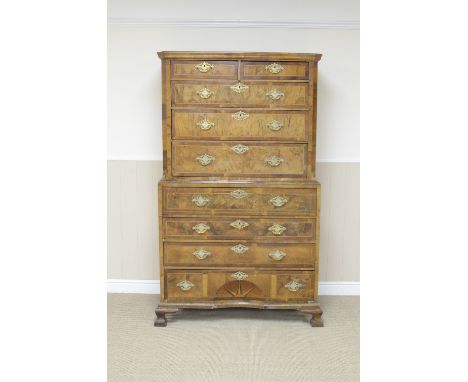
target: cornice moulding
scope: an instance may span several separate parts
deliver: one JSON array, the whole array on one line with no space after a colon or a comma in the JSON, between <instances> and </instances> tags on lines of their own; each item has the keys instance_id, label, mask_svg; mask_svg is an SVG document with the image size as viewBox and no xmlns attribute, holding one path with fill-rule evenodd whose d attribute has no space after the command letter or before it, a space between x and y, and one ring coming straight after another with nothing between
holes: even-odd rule
<instances>
[{"instance_id":1,"label":"cornice moulding","mask_svg":"<svg viewBox=\"0 0 468 382\"><path fill-rule=\"evenodd\" d=\"M228 28L283 28L306 29L360 29L360 24L359 20L336 21L302 20L237 20L215 20L171 19L161 19L123 18L108 18L108 26L147 26L170 27L195 27Z\"/></svg>"}]
</instances>

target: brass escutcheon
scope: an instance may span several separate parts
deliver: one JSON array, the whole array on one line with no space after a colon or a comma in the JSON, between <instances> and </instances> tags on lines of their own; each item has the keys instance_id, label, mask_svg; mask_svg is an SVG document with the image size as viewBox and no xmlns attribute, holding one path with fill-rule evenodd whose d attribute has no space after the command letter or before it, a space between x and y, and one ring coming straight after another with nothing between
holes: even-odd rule
<instances>
[{"instance_id":1,"label":"brass escutcheon","mask_svg":"<svg viewBox=\"0 0 468 382\"><path fill-rule=\"evenodd\" d=\"M267 70L271 73L274 74L280 73L284 68L283 66L277 63L271 63L273 64L266 65L265 68Z\"/></svg>"},{"instance_id":2,"label":"brass escutcheon","mask_svg":"<svg viewBox=\"0 0 468 382\"><path fill-rule=\"evenodd\" d=\"M206 62L203 62L196 65L195 66L200 72L205 73L209 71L214 68L214 65L210 64Z\"/></svg>"},{"instance_id":3,"label":"brass escutcheon","mask_svg":"<svg viewBox=\"0 0 468 382\"><path fill-rule=\"evenodd\" d=\"M187 280L184 280L180 282L175 285L183 291L187 291L194 287L194 284Z\"/></svg>"}]
</instances>

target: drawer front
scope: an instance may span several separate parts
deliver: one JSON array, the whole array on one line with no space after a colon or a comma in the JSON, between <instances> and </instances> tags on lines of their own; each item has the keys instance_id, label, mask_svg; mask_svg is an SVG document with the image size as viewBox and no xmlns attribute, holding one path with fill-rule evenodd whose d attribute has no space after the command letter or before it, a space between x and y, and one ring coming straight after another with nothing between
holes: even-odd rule
<instances>
[{"instance_id":1,"label":"drawer front","mask_svg":"<svg viewBox=\"0 0 468 382\"><path fill-rule=\"evenodd\" d=\"M211 188L207 187L199 188L164 187L163 192L163 213L171 215L179 214L184 215L229 215L233 214L246 215L275 215L316 216L317 206L317 189L273 188Z\"/></svg>"},{"instance_id":2,"label":"drawer front","mask_svg":"<svg viewBox=\"0 0 468 382\"><path fill-rule=\"evenodd\" d=\"M238 73L238 65L236 61L218 61L201 60L197 61L172 61L172 78L177 79L203 78L210 79L231 79L236 80Z\"/></svg>"},{"instance_id":3,"label":"drawer front","mask_svg":"<svg viewBox=\"0 0 468 382\"><path fill-rule=\"evenodd\" d=\"M185 81L181 82L173 81L173 104L177 106L203 105L214 106L245 106L254 107L307 108L308 104L308 95L309 83L260 82L253 82L243 81L242 83L232 82Z\"/></svg>"},{"instance_id":4,"label":"drawer front","mask_svg":"<svg viewBox=\"0 0 468 382\"><path fill-rule=\"evenodd\" d=\"M305 177L307 165L307 144L293 144L245 142L234 141L230 142L191 142L173 141L173 176L210 176L227 177L231 176L265 177L279 176L288 177Z\"/></svg>"},{"instance_id":5,"label":"drawer front","mask_svg":"<svg viewBox=\"0 0 468 382\"><path fill-rule=\"evenodd\" d=\"M315 264L315 244L303 244L285 243L269 244L241 241L235 241L231 242L173 243L168 242L164 244L164 261L166 266L183 267L205 267L216 266L220 267L237 266L257 266L272 267L313 268Z\"/></svg>"},{"instance_id":6,"label":"drawer front","mask_svg":"<svg viewBox=\"0 0 468 382\"><path fill-rule=\"evenodd\" d=\"M252 111L251 110L211 110L206 112L177 110L173 110L173 139L191 139L195 138L208 139L217 139L270 140L307 141L308 137L309 115L308 111Z\"/></svg>"},{"instance_id":7,"label":"drawer front","mask_svg":"<svg viewBox=\"0 0 468 382\"><path fill-rule=\"evenodd\" d=\"M212 240L221 239L226 240L247 239L284 241L286 239L293 241L315 241L316 221L312 218L308 219L304 218L287 218L279 217L275 218L223 217L211 217L207 219L200 217L183 218L169 217L163 219L163 225L164 235L166 240Z\"/></svg>"},{"instance_id":8,"label":"drawer front","mask_svg":"<svg viewBox=\"0 0 468 382\"><path fill-rule=\"evenodd\" d=\"M177 301L206 300L253 300L290 301L309 301L313 299L314 285L314 271L259 271L247 268L233 269L232 271L202 270L197 271L167 270L165 275L166 291L167 302Z\"/></svg>"},{"instance_id":9,"label":"drawer front","mask_svg":"<svg viewBox=\"0 0 468 382\"><path fill-rule=\"evenodd\" d=\"M309 64L306 62L242 62L240 68L241 78L246 80L251 79L270 79L293 80L309 80Z\"/></svg>"}]
</instances>

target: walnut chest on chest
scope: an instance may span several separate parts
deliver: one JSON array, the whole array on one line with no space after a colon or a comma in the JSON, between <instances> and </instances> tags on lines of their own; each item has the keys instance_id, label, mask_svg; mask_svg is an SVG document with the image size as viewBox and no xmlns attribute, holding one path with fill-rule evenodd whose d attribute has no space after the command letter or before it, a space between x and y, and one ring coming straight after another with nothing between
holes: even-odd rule
<instances>
[{"instance_id":1,"label":"walnut chest on chest","mask_svg":"<svg viewBox=\"0 0 468 382\"><path fill-rule=\"evenodd\" d=\"M234 307L269 309L294 309L310 314L312 326L323 326L318 298L320 185L315 179L317 66L321 54L289 53L169 52L158 52L162 62L162 101L164 177L159 184L159 219L161 290L161 301L157 308L155 326L167 326L166 314L188 308L207 309Z\"/></svg>"}]
</instances>

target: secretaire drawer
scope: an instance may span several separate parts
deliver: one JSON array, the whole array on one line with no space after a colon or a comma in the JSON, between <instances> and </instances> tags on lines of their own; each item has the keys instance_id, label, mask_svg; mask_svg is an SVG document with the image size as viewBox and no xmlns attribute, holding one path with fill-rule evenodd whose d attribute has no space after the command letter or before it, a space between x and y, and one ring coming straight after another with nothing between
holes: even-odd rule
<instances>
[{"instance_id":1,"label":"secretaire drawer","mask_svg":"<svg viewBox=\"0 0 468 382\"><path fill-rule=\"evenodd\" d=\"M294 188L272 188L268 187L250 188L186 187L164 187L163 192L163 213L167 215L188 215L192 214L207 215L224 215L228 214L251 215L283 215L306 216L316 216L317 208L317 190L313 188L306 189Z\"/></svg>"},{"instance_id":2,"label":"secretaire drawer","mask_svg":"<svg viewBox=\"0 0 468 382\"><path fill-rule=\"evenodd\" d=\"M239 241L227 242L176 243L166 242L164 245L164 262L166 266L181 267L206 267L215 266L219 267L228 266L250 266L306 268L313 268L315 264L315 257L316 245L312 243L280 243L274 244Z\"/></svg>"},{"instance_id":3,"label":"secretaire drawer","mask_svg":"<svg viewBox=\"0 0 468 382\"><path fill-rule=\"evenodd\" d=\"M242 79L270 79L293 80L309 80L309 62L260 62L254 61L252 62L241 62L240 71Z\"/></svg>"},{"instance_id":4,"label":"secretaire drawer","mask_svg":"<svg viewBox=\"0 0 468 382\"><path fill-rule=\"evenodd\" d=\"M195 61L181 61L177 60L171 62L171 77L175 79L205 78L208 79L231 79L236 80L238 73L238 65L237 61L212 61L208 60L204 61L203 60Z\"/></svg>"},{"instance_id":5,"label":"secretaire drawer","mask_svg":"<svg viewBox=\"0 0 468 382\"><path fill-rule=\"evenodd\" d=\"M224 240L249 239L279 241L287 239L294 242L299 241L315 241L316 221L314 218L295 218L271 217L259 218L230 216L232 217L171 217L163 218L163 228L164 238L169 241L174 240L211 240L220 239Z\"/></svg>"},{"instance_id":6,"label":"secretaire drawer","mask_svg":"<svg viewBox=\"0 0 468 382\"><path fill-rule=\"evenodd\" d=\"M251 82L247 81L237 82L231 82L220 81L216 82L204 81L173 81L173 86L172 103L176 106L202 105L215 106L232 106L239 107L244 106L253 107L308 108L309 87L309 83L261 82Z\"/></svg>"},{"instance_id":7,"label":"secretaire drawer","mask_svg":"<svg viewBox=\"0 0 468 382\"><path fill-rule=\"evenodd\" d=\"M224 177L248 176L253 178L278 176L283 177L305 177L307 165L307 144L266 143L262 142L200 142L174 141L172 145L173 151L173 176L203 176Z\"/></svg>"},{"instance_id":8,"label":"secretaire drawer","mask_svg":"<svg viewBox=\"0 0 468 382\"><path fill-rule=\"evenodd\" d=\"M214 109L205 111L173 110L173 139L191 139L195 138L225 140L237 139L250 140L257 140L308 141L309 111L285 111L251 110Z\"/></svg>"},{"instance_id":9,"label":"secretaire drawer","mask_svg":"<svg viewBox=\"0 0 468 382\"><path fill-rule=\"evenodd\" d=\"M166 297L169 302L174 301L211 299L246 300L299 301L312 300L314 293L315 271L262 271L246 268L241 268L229 271L209 270L190 271L178 270L167 270L165 276Z\"/></svg>"}]
</instances>

